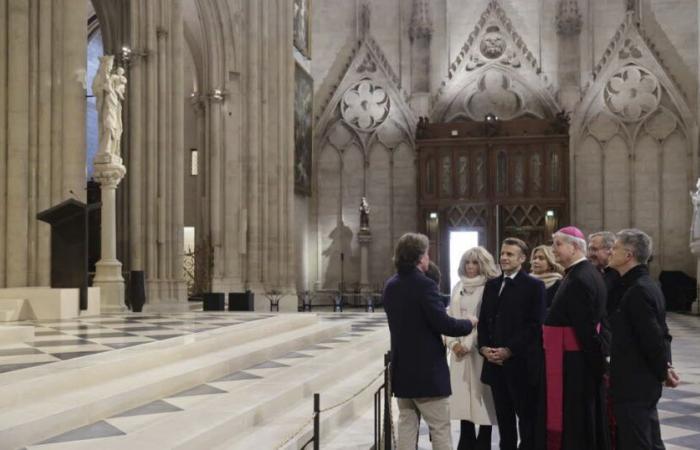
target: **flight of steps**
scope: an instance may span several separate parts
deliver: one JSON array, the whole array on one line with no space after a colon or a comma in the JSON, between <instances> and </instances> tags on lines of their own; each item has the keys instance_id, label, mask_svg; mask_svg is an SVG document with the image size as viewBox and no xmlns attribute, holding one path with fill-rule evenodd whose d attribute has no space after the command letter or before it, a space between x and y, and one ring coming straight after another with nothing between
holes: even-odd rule
<instances>
[{"instance_id":1,"label":"flight of steps","mask_svg":"<svg viewBox=\"0 0 700 450\"><path fill-rule=\"evenodd\" d=\"M23 448L51 450L91 448L110 449L152 449L275 448L296 433L283 448L297 448L310 437L310 426L302 429L312 414L312 395L320 391L322 408L351 397L350 401L321 415L323 435L328 436L372 406L373 393L382 380L369 384L381 372L384 352L388 349L388 326L377 320L358 325L346 320L321 320L314 314L285 314L205 332L27 369L0 374L0 449ZM61 434L100 423L119 428L117 435L95 439L43 442ZM173 412L131 417L128 411L151 402L177 405ZM217 390L216 395L178 395L202 388ZM364 386L366 390L353 397Z\"/></svg>"}]
</instances>

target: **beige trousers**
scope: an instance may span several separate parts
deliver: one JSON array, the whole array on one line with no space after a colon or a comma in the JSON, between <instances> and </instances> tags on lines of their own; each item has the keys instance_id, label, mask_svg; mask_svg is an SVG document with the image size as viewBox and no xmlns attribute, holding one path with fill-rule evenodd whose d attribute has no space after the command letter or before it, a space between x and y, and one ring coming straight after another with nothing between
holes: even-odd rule
<instances>
[{"instance_id":1,"label":"beige trousers","mask_svg":"<svg viewBox=\"0 0 700 450\"><path fill-rule=\"evenodd\" d=\"M398 434L398 450L415 450L417 446L417 441L419 429L419 421L421 416L429 426L433 450L452 450L452 443L450 417L448 397L431 397L429 398L398 398L399 415Z\"/></svg>"}]
</instances>

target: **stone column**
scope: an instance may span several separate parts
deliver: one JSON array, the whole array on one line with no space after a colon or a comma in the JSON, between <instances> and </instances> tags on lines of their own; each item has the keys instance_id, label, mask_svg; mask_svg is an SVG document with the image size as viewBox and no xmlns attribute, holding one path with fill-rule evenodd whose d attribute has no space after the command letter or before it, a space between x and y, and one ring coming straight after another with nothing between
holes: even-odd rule
<instances>
[{"instance_id":1,"label":"stone column","mask_svg":"<svg viewBox=\"0 0 700 450\"><path fill-rule=\"evenodd\" d=\"M93 282L94 286L100 287L101 312L123 312L126 308L124 302L124 282L121 272L122 264L117 260L116 253L116 188L126 172L120 156L106 152L100 152L95 156L94 171L94 178L101 184L101 259L96 264L96 274Z\"/></svg>"},{"instance_id":2,"label":"stone column","mask_svg":"<svg viewBox=\"0 0 700 450\"><path fill-rule=\"evenodd\" d=\"M696 258L696 280L700 280L700 179L698 179L696 185L696 192L690 192L691 204L693 207L692 220L690 230L690 251ZM692 309L692 312L696 314L700 314L700 284L696 284L696 300Z\"/></svg>"},{"instance_id":3,"label":"stone column","mask_svg":"<svg viewBox=\"0 0 700 450\"><path fill-rule=\"evenodd\" d=\"M700 240L696 240L690 243L690 250L692 254L696 257L696 280L700 280ZM700 284L696 284L696 300L693 304L691 308L691 313L698 315L700 315L700 297Z\"/></svg>"},{"instance_id":4,"label":"stone column","mask_svg":"<svg viewBox=\"0 0 700 450\"><path fill-rule=\"evenodd\" d=\"M361 291L365 292L369 291L370 288L368 272L368 262L369 246L372 240L371 230L363 228L358 233L358 240L360 248L360 287Z\"/></svg>"},{"instance_id":5,"label":"stone column","mask_svg":"<svg viewBox=\"0 0 700 450\"><path fill-rule=\"evenodd\" d=\"M559 37L559 55L558 60L559 82L559 103L565 111L571 112L579 102L581 94L580 83L580 52L579 37L582 26L582 17L579 11L577 0L560 0L557 8L556 21L557 33Z\"/></svg>"},{"instance_id":6,"label":"stone column","mask_svg":"<svg viewBox=\"0 0 700 450\"><path fill-rule=\"evenodd\" d=\"M428 0L414 0L411 20L409 30L409 36L411 44L411 93L410 104L412 108L418 116L429 116L430 106L430 89L431 55L430 51L433 28Z\"/></svg>"}]
</instances>

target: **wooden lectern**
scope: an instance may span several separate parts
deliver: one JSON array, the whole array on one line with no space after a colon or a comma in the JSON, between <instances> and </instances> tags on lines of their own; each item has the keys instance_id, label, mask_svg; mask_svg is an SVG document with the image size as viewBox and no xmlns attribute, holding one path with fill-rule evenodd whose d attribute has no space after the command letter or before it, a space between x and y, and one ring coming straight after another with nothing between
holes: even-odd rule
<instances>
[{"instance_id":1,"label":"wooden lectern","mask_svg":"<svg viewBox=\"0 0 700 450\"><path fill-rule=\"evenodd\" d=\"M55 206L37 214L37 219L47 223L51 225L51 288L80 288L80 310L86 310L88 306L87 290L88 284L88 246L89 228L88 223L90 215L98 213L102 203L94 203L87 205L75 199L68 199Z\"/></svg>"}]
</instances>

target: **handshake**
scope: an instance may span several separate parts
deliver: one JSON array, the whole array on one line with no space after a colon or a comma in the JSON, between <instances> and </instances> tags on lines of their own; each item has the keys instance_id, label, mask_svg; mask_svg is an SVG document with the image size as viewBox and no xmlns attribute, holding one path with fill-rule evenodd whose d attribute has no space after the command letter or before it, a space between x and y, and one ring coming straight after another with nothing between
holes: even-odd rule
<instances>
[{"instance_id":1,"label":"handshake","mask_svg":"<svg viewBox=\"0 0 700 450\"><path fill-rule=\"evenodd\" d=\"M477 327L478 323L478 318L475 316L471 315L467 315L464 319L465 320L467 320L471 322L474 329ZM472 332L474 332L473 330Z\"/></svg>"}]
</instances>

